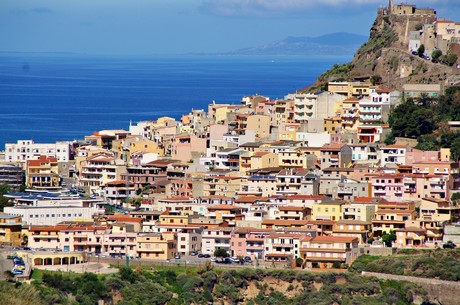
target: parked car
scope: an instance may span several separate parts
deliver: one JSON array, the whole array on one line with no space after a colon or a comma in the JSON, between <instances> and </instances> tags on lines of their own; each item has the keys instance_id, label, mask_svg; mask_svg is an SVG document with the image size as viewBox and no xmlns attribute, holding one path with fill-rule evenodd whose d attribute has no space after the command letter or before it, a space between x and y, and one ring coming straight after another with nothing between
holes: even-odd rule
<instances>
[{"instance_id":1,"label":"parked car","mask_svg":"<svg viewBox=\"0 0 460 305\"><path fill-rule=\"evenodd\" d=\"M198 254L198 258L203 258L206 256L204 254L200 253Z\"/></svg>"},{"instance_id":2,"label":"parked car","mask_svg":"<svg viewBox=\"0 0 460 305\"><path fill-rule=\"evenodd\" d=\"M18 275L23 273L23 271L21 270L15 269L15 268L11 270L11 273L14 275Z\"/></svg>"},{"instance_id":3,"label":"parked car","mask_svg":"<svg viewBox=\"0 0 460 305\"><path fill-rule=\"evenodd\" d=\"M176 254L174 258L177 259L181 259L181 257L178 253L177 256Z\"/></svg>"},{"instance_id":4,"label":"parked car","mask_svg":"<svg viewBox=\"0 0 460 305\"><path fill-rule=\"evenodd\" d=\"M204 258L211 258L211 255L209 254L204 254Z\"/></svg>"},{"instance_id":5,"label":"parked car","mask_svg":"<svg viewBox=\"0 0 460 305\"><path fill-rule=\"evenodd\" d=\"M448 243L443 244L443 248L446 249L452 249L456 248L456 244L451 241L446 242Z\"/></svg>"},{"instance_id":6,"label":"parked car","mask_svg":"<svg viewBox=\"0 0 460 305\"><path fill-rule=\"evenodd\" d=\"M239 258L235 256L230 258L231 262L237 263L241 261L238 259Z\"/></svg>"},{"instance_id":7,"label":"parked car","mask_svg":"<svg viewBox=\"0 0 460 305\"><path fill-rule=\"evenodd\" d=\"M232 259L227 257L228 258L225 258L222 262L226 264L230 264L234 261Z\"/></svg>"},{"instance_id":8,"label":"parked car","mask_svg":"<svg viewBox=\"0 0 460 305\"><path fill-rule=\"evenodd\" d=\"M247 256L245 256L244 259L244 261L249 263L253 261L252 260L251 257Z\"/></svg>"},{"instance_id":9,"label":"parked car","mask_svg":"<svg viewBox=\"0 0 460 305\"><path fill-rule=\"evenodd\" d=\"M217 258L215 257L211 257L210 261L211 259L211 262L217 262Z\"/></svg>"},{"instance_id":10,"label":"parked car","mask_svg":"<svg viewBox=\"0 0 460 305\"><path fill-rule=\"evenodd\" d=\"M198 254L198 252L194 251L193 251L189 254L192 256L197 256Z\"/></svg>"},{"instance_id":11,"label":"parked car","mask_svg":"<svg viewBox=\"0 0 460 305\"><path fill-rule=\"evenodd\" d=\"M31 248L29 247L23 247L23 250L30 251L31 251Z\"/></svg>"},{"instance_id":12,"label":"parked car","mask_svg":"<svg viewBox=\"0 0 460 305\"><path fill-rule=\"evenodd\" d=\"M412 55L418 55L418 52L416 51L412 51Z\"/></svg>"}]
</instances>

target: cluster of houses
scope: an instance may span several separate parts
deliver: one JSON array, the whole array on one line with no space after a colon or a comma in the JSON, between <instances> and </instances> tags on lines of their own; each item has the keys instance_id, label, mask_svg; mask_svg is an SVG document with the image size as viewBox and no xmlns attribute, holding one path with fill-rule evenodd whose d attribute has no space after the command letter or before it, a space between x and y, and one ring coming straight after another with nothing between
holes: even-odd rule
<instances>
[{"instance_id":1,"label":"cluster of houses","mask_svg":"<svg viewBox=\"0 0 460 305\"><path fill-rule=\"evenodd\" d=\"M275 101L260 95L242 97L240 104L209 104L208 111L194 110L178 119L166 117L130 125L128 130L102 130L79 141L41 144L26 139L6 144L0 169L0 181L17 190L6 195L15 205L5 208L0 217L0 242L16 245L25 244L30 248L68 252L78 251L96 255L125 256L163 260L185 255L200 253L213 255L215 249L225 249L232 256L248 256L261 262L284 263L299 261L303 267L328 267L351 263L367 246L382 247L381 237L395 231L394 247L437 247L443 244L445 226L458 217L460 208L451 196L459 190L459 162L451 159L450 150L424 151L413 148L410 141L391 145L382 144L390 127L386 123L391 107L400 102L402 96L442 93L442 89L413 84L402 92L381 89L365 81L350 82L331 82L325 92L295 92ZM55 261L44 257L37 264L46 264ZM20 185L26 185L27 191L19 192Z\"/></svg>"}]
</instances>

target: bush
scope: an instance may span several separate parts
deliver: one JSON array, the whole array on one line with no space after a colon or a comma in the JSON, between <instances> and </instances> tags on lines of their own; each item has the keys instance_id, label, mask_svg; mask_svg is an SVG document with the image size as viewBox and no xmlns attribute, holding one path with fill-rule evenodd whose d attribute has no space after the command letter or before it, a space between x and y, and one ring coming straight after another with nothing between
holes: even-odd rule
<instances>
[{"instance_id":1,"label":"bush","mask_svg":"<svg viewBox=\"0 0 460 305\"><path fill-rule=\"evenodd\" d=\"M342 266L341 265L340 262L334 262L332 266L333 268L338 269Z\"/></svg>"},{"instance_id":2,"label":"bush","mask_svg":"<svg viewBox=\"0 0 460 305\"><path fill-rule=\"evenodd\" d=\"M418 49L418 51L417 49L418 54L422 55L420 54L424 54L425 50L425 48L424 44L421 44Z\"/></svg>"},{"instance_id":3,"label":"bush","mask_svg":"<svg viewBox=\"0 0 460 305\"><path fill-rule=\"evenodd\" d=\"M431 55L432 59L437 60L442 56L442 51L441 51L437 49L433 51Z\"/></svg>"}]
</instances>

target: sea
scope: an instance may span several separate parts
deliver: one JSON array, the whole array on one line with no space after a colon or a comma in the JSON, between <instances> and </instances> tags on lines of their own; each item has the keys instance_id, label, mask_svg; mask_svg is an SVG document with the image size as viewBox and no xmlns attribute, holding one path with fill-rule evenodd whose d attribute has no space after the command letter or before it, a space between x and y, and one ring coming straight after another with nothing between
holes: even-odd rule
<instances>
[{"instance_id":1,"label":"sea","mask_svg":"<svg viewBox=\"0 0 460 305\"><path fill-rule=\"evenodd\" d=\"M140 121L154 120L165 115L179 119L181 115L189 113L193 109L206 109L210 103L228 103L238 105L243 96L259 94L275 100L310 85L322 73L334 65L350 61L352 57L310 56L244 56L188 55L114 56L101 56L81 54L41 53L0 53L0 150L4 149L6 143L15 143L19 140L31 139L38 143L52 143L58 141L76 140L104 129L128 129L130 122L134 124Z\"/></svg>"}]
</instances>

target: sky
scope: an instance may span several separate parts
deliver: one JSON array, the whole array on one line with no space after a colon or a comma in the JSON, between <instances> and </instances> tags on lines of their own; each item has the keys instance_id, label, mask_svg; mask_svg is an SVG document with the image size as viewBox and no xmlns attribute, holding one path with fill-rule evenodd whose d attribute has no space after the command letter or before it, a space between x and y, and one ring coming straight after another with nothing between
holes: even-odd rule
<instances>
[{"instance_id":1,"label":"sky","mask_svg":"<svg viewBox=\"0 0 460 305\"><path fill-rule=\"evenodd\" d=\"M337 32L346 32L367 35L376 15L377 8L388 4L388 0L0 0L0 51L29 52L71 52L91 54L172 54L195 52L211 53L231 51L247 47L253 47L284 39L289 36L316 36ZM460 21L460 0L413 0L409 2L420 7L433 7L438 12L438 16Z\"/></svg>"}]
</instances>

